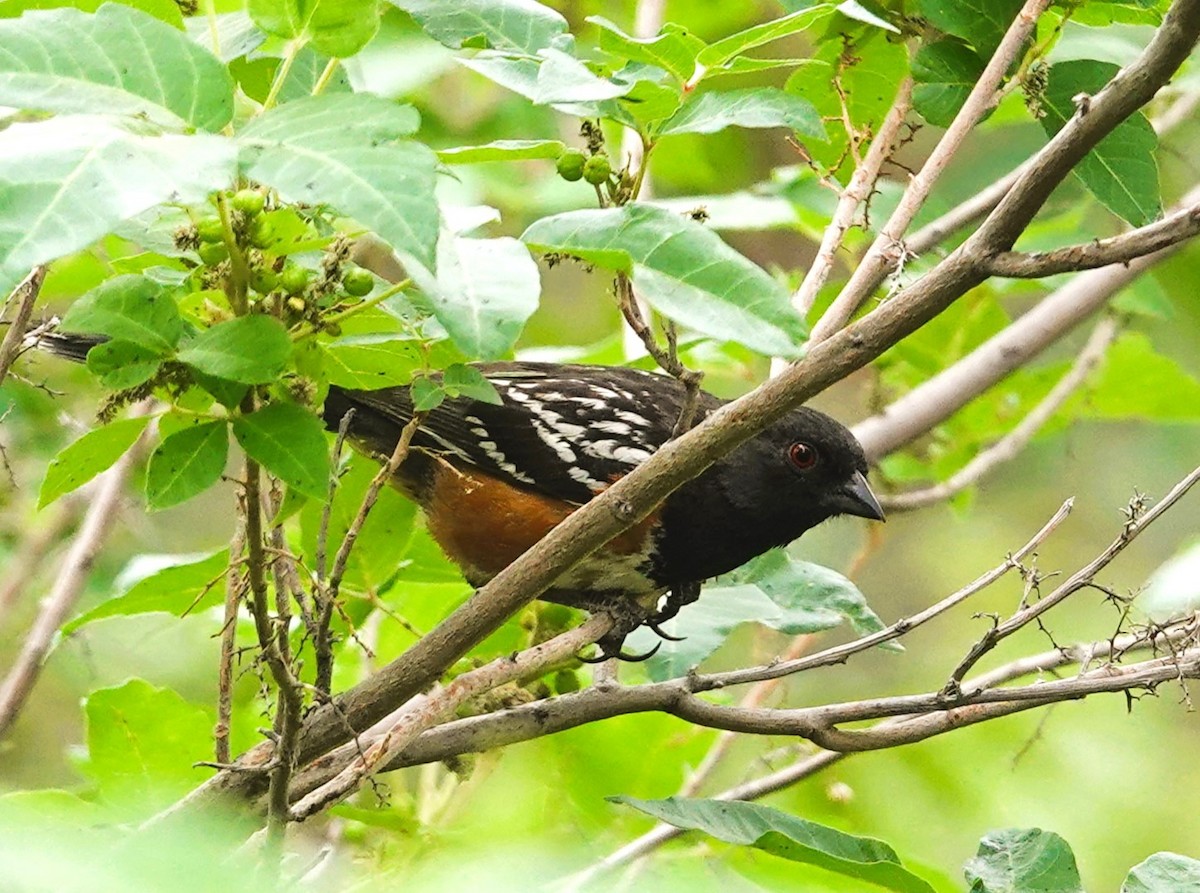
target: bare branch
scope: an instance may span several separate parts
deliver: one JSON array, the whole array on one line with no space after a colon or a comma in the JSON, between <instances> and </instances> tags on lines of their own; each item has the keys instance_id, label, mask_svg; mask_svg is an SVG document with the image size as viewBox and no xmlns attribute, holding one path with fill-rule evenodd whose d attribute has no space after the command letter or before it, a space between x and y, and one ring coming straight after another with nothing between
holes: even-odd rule
<instances>
[{"instance_id":1,"label":"bare branch","mask_svg":"<svg viewBox=\"0 0 1200 893\"><path fill-rule=\"evenodd\" d=\"M145 434L101 476L81 525L62 563L49 593L17 657L0 687L0 738L12 727L38 679L43 662L61 625L72 611L88 579L96 557L109 533L114 529L113 518L119 508L131 471L139 456L145 439ZM144 402L133 408L132 415L143 415L149 411L149 403Z\"/></svg>"},{"instance_id":2,"label":"bare branch","mask_svg":"<svg viewBox=\"0 0 1200 893\"><path fill-rule=\"evenodd\" d=\"M889 511L907 511L935 504L947 499L975 483L998 466L1015 458L1040 429L1084 382L1104 356L1118 332L1116 319L1105 318L1097 325L1072 366L1041 401L1003 438L977 455L961 469L946 480L934 486L901 494L882 494L879 501Z\"/></svg>"},{"instance_id":3,"label":"bare branch","mask_svg":"<svg viewBox=\"0 0 1200 893\"><path fill-rule=\"evenodd\" d=\"M836 255L860 205L868 199L874 189L882 166L894 150L898 133L910 109L913 83L911 77L906 77L901 83L893 103L872 142L862 164L858 166L846 188L841 193L830 224L825 230L815 258L800 285L792 296L792 304L802 314L808 314L819 291L825 283L836 262Z\"/></svg>"},{"instance_id":4,"label":"bare branch","mask_svg":"<svg viewBox=\"0 0 1200 893\"><path fill-rule=\"evenodd\" d=\"M971 130L998 101L1000 85L1015 60L1023 54L1027 40L1050 0L1026 0L956 116L918 173L914 176L899 203L849 280L830 307L813 328L810 341L817 344L845 325L853 314L903 257L903 236L948 164L961 147Z\"/></svg>"},{"instance_id":5,"label":"bare branch","mask_svg":"<svg viewBox=\"0 0 1200 893\"><path fill-rule=\"evenodd\" d=\"M516 654L498 659L478 669L461 674L441 691L421 699L348 766L332 779L299 800L292 809L292 819L300 821L324 809L355 791L424 730L453 715L454 711L470 700L507 682L538 673L542 669L567 659L600 638L611 628L612 620L606 614L594 615L582 625Z\"/></svg>"},{"instance_id":6,"label":"bare branch","mask_svg":"<svg viewBox=\"0 0 1200 893\"><path fill-rule=\"evenodd\" d=\"M998 276L1012 278L1035 278L1129 262L1137 258L1175 245L1200 234L1200 204L1193 204L1149 225L1109 238L1041 253L1001 252L986 262L989 273Z\"/></svg>"},{"instance_id":7,"label":"bare branch","mask_svg":"<svg viewBox=\"0 0 1200 893\"><path fill-rule=\"evenodd\" d=\"M33 269L13 291L6 302L6 306L16 302L16 312L9 324L9 328L0 344L0 384L4 381L11 367L22 347L26 330L47 271L45 265L39 265Z\"/></svg>"}]
</instances>

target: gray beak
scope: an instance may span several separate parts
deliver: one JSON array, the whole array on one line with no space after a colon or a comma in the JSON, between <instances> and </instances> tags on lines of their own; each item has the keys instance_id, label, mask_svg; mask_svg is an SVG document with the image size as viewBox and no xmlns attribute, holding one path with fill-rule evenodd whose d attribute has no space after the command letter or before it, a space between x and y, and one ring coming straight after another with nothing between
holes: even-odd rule
<instances>
[{"instance_id":1,"label":"gray beak","mask_svg":"<svg viewBox=\"0 0 1200 893\"><path fill-rule=\"evenodd\" d=\"M885 515L876 497L869 486L865 476L860 472L856 471L850 480L841 490L839 504L843 513L879 521L885 521Z\"/></svg>"}]
</instances>

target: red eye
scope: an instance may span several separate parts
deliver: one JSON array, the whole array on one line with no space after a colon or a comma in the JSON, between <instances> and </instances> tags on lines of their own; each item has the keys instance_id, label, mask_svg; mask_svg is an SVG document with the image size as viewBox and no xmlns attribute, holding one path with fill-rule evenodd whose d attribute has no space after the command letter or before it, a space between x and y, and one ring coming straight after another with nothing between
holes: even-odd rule
<instances>
[{"instance_id":1,"label":"red eye","mask_svg":"<svg viewBox=\"0 0 1200 893\"><path fill-rule=\"evenodd\" d=\"M801 470L806 470L811 468L817 464L818 458L818 454L815 448L808 444L803 442L798 442L791 445L789 449L789 457L794 466Z\"/></svg>"}]
</instances>

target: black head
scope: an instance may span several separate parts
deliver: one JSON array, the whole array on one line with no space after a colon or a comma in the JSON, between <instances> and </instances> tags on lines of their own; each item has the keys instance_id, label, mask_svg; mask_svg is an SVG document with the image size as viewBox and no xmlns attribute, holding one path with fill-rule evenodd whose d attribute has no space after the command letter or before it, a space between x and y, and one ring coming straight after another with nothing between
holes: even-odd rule
<instances>
[{"instance_id":1,"label":"black head","mask_svg":"<svg viewBox=\"0 0 1200 893\"><path fill-rule=\"evenodd\" d=\"M804 528L836 515L853 515L874 520L884 520L884 514L866 479L868 467L863 449L852 433L835 419L806 406L789 413L745 446L747 460L752 456L759 473L747 476L747 483L761 506L763 502L784 507L785 512L797 512L814 521Z\"/></svg>"},{"instance_id":2,"label":"black head","mask_svg":"<svg viewBox=\"0 0 1200 893\"><path fill-rule=\"evenodd\" d=\"M771 548L792 542L806 531L837 515L852 515L883 521L884 513L866 481L867 463L861 445L847 428L825 414L805 407L794 410L725 457L697 478L685 485L669 500L658 577L673 583L678 579L705 579L731 570Z\"/></svg>"}]
</instances>

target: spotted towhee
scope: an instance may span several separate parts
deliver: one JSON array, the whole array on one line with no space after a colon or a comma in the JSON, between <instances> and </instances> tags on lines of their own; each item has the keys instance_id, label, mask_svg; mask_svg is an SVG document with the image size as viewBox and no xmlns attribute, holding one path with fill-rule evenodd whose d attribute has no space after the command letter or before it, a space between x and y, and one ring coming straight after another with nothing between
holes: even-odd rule
<instances>
[{"instance_id":1,"label":"spotted towhee","mask_svg":"<svg viewBox=\"0 0 1200 893\"><path fill-rule=\"evenodd\" d=\"M500 394L500 405L462 398L447 400L424 416L396 479L397 486L425 509L430 532L472 585L482 586L577 508L645 460L671 437L685 401L685 387L673 377L626 368L548 363L501 362L476 366ZM664 608L648 618L652 628L698 596L701 581L729 571L773 547L784 545L830 517L845 514L880 520L884 515L866 480L867 464L861 446L844 426L820 412L804 407L794 410L670 495L655 511L564 575L541 598L620 616L615 634L601 644L605 654L616 652L629 627L630 607L670 593ZM362 450L389 456L414 412L406 386L361 392L332 387L324 407L325 424L336 430L350 410L349 436ZM701 391L696 415L701 419L724 402Z\"/></svg>"},{"instance_id":2,"label":"spotted towhee","mask_svg":"<svg viewBox=\"0 0 1200 893\"><path fill-rule=\"evenodd\" d=\"M394 484L424 509L431 534L474 587L484 585L578 507L645 460L671 437L685 402L685 387L673 377L626 368L548 363L501 362L475 366L500 394L500 405L464 398L448 399L424 415ZM617 653L624 635L645 618L652 628L698 596L702 581L729 571L773 547L787 544L827 519L844 513L882 521L884 515L866 480L867 465L861 445L842 424L804 406L792 411L667 497L657 509L561 577L541 598L595 611L606 610L618 620L613 634L601 643L604 654ZM330 387L323 411L327 426L336 431L348 413L350 442L371 455L390 455L415 411L407 386L364 391ZM80 361L103 337L44 332L37 345L59 355ZM703 418L724 402L700 391L696 418ZM669 594L662 610L654 610L661 595Z\"/></svg>"}]
</instances>

